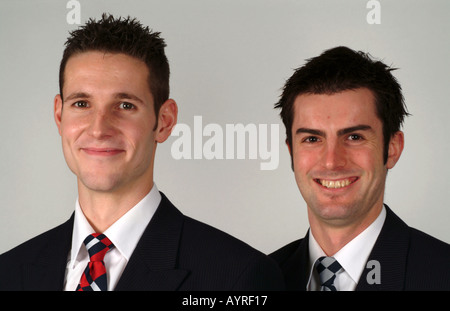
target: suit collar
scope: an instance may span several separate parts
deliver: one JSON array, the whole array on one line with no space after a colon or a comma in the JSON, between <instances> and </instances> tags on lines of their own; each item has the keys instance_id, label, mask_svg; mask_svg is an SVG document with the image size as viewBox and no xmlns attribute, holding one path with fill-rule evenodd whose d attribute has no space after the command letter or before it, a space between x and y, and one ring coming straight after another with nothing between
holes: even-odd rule
<instances>
[{"instance_id":1,"label":"suit collar","mask_svg":"<svg viewBox=\"0 0 450 311\"><path fill-rule=\"evenodd\" d=\"M24 290L45 290L58 291L63 289L64 283L65 271L68 255L70 249L74 215L72 214L71 218L66 222L53 230L56 230L51 236L43 251L40 252L35 262L23 264L23 282Z\"/></svg>"},{"instance_id":2,"label":"suit collar","mask_svg":"<svg viewBox=\"0 0 450 311\"><path fill-rule=\"evenodd\" d=\"M305 291L309 277L309 229L306 236L298 242L298 246L295 251L285 262L281 264L285 279L286 284L286 288L289 288L291 290L296 290Z\"/></svg>"},{"instance_id":3,"label":"suit collar","mask_svg":"<svg viewBox=\"0 0 450 311\"><path fill-rule=\"evenodd\" d=\"M116 287L116 290L176 290L188 274L188 271L177 269L177 261L178 249L181 237L184 217L172 204L162 192L162 197L161 202L152 219L145 230Z\"/></svg>"},{"instance_id":4,"label":"suit collar","mask_svg":"<svg viewBox=\"0 0 450 311\"><path fill-rule=\"evenodd\" d=\"M162 192L161 202L151 221L147 226L117 285L115 290L176 290L189 273L189 271L177 269L178 246L181 238L184 216L171 203ZM73 214L68 221L55 229L45 247L40 253L36 261L31 263L24 263L23 268L23 282L24 290L43 290L58 291L63 290L66 266L71 244L74 218Z\"/></svg>"},{"instance_id":5,"label":"suit collar","mask_svg":"<svg viewBox=\"0 0 450 311\"><path fill-rule=\"evenodd\" d=\"M116 221L103 232L111 241L123 257L128 261L130 258L139 240L154 214L161 201L161 195L155 183L150 192L126 213ZM87 236L95 232L82 210L78 198L75 205L75 212L71 251L71 262L74 266L82 251L81 257L89 258L83 242Z\"/></svg>"},{"instance_id":6,"label":"suit collar","mask_svg":"<svg viewBox=\"0 0 450 311\"><path fill-rule=\"evenodd\" d=\"M385 204L386 212L386 218L383 227L373 248L356 288L357 291L377 290L382 291L403 290L406 270L406 263L408 252L410 235L408 226ZM307 283L309 278L309 230L305 237L297 242L297 246L292 254L285 261L280 264L285 275L286 287L292 290L306 290ZM380 284L374 284L376 269L380 268Z\"/></svg>"},{"instance_id":7,"label":"suit collar","mask_svg":"<svg viewBox=\"0 0 450 311\"><path fill-rule=\"evenodd\" d=\"M356 290L379 290L384 291L403 290L406 270L406 263L408 252L410 235L408 226L386 205L386 219L382 229L369 257L366 267L363 272L357 286ZM380 284L373 283L376 278L375 273L379 273L380 279Z\"/></svg>"}]
</instances>

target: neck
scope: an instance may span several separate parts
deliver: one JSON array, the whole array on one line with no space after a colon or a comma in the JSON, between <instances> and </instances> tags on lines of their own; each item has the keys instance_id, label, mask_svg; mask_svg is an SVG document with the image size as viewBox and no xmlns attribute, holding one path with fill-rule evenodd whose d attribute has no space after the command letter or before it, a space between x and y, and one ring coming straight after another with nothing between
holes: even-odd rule
<instances>
[{"instance_id":1,"label":"neck","mask_svg":"<svg viewBox=\"0 0 450 311\"><path fill-rule=\"evenodd\" d=\"M372 208L364 218L344 225L342 224L337 225L318 218L308 209L308 215L311 231L315 239L327 256L331 256L335 254L347 244L372 224L379 215L382 209L382 205Z\"/></svg>"},{"instance_id":2,"label":"neck","mask_svg":"<svg viewBox=\"0 0 450 311\"><path fill-rule=\"evenodd\" d=\"M107 229L131 209L145 197L149 193L153 186L153 181L137 189L133 189L133 191L124 191L102 192L92 190L87 188L79 184L78 191L80 206L86 218L92 227L96 232L101 233Z\"/></svg>"}]
</instances>

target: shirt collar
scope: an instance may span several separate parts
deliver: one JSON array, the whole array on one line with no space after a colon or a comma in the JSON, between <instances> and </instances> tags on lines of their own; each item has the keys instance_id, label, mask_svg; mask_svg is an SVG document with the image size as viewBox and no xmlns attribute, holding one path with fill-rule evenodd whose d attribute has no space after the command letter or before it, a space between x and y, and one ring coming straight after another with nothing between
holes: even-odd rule
<instances>
[{"instance_id":1,"label":"shirt collar","mask_svg":"<svg viewBox=\"0 0 450 311\"><path fill-rule=\"evenodd\" d=\"M332 256L337 260L352 279L357 284L374 245L383 226L386 216L386 211L384 205L377 219L355 238L348 243L335 254ZM308 283L310 283L314 264L319 257L326 256L324 252L313 236L311 230L309 236L310 275Z\"/></svg>"},{"instance_id":2,"label":"shirt collar","mask_svg":"<svg viewBox=\"0 0 450 311\"><path fill-rule=\"evenodd\" d=\"M125 258L128 262L137 244L149 222L153 216L161 200L161 195L155 183L150 192L137 204L107 229L104 233ZM75 206L75 215L72 239L72 245L70 259L73 264L88 253L83 246L84 239L90 234L96 232L89 223L84 215L77 198Z\"/></svg>"}]
</instances>

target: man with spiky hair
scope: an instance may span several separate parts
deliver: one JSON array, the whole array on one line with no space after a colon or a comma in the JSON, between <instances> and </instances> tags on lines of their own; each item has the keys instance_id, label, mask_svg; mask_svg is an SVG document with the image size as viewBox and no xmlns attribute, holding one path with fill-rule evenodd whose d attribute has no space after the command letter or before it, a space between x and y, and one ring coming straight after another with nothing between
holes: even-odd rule
<instances>
[{"instance_id":1,"label":"man with spiky hair","mask_svg":"<svg viewBox=\"0 0 450 311\"><path fill-rule=\"evenodd\" d=\"M151 31L135 19L127 18L123 19L104 14L99 21L91 19L81 28L72 32L66 43L59 74L60 93L54 98L54 116L61 138L64 156L70 169L77 177L78 197L73 215L67 222L28 241L0 256L0 290L65 290L69 291L120 290L277 290L284 288L281 271L273 260L241 241L217 229L183 215L156 186L153 180L153 169L156 147L168 138L177 121L177 106L174 100L169 98L169 64L164 52L165 44L159 33Z\"/></svg>"},{"instance_id":2,"label":"man with spiky hair","mask_svg":"<svg viewBox=\"0 0 450 311\"><path fill-rule=\"evenodd\" d=\"M346 47L336 47L326 51L319 56L312 58L286 81L282 95L275 107L281 109L280 115L286 128L286 143L290 153L292 166L298 187L306 203L310 228L304 238L292 242L272 254L284 272L287 290L450 290L450 246L424 233L409 227L383 202L385 186L388 170L393 168L399 159L404 146L404 134L400 129L404 119L408 115L399 83L391 73L393 69L363 53L354 51Z\"/></svg>"}]
</instances>

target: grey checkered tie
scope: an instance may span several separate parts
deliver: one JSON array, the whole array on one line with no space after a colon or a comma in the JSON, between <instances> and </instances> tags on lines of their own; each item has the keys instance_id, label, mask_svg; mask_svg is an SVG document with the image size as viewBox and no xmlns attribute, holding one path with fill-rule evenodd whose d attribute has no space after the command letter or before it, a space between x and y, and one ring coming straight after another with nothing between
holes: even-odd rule
<instances>
[{"instance_id":1,"label":"grey checkered tie","mask_svg":"<svg viewBox=\"0 0 450 311\"><path fill-rule=\"evenodd\" d=\"M321 284L321 291L337 291L337 290L334 284L334 281L336 277L336 273L342 268L338 261L332 257L327 257L323 256L318 259L316 267L317 271L318 271Z\"/></svg>"}]
</instances>

